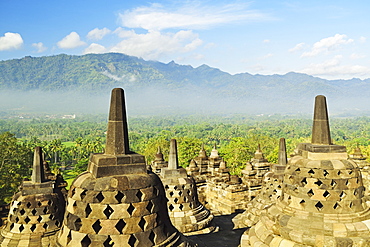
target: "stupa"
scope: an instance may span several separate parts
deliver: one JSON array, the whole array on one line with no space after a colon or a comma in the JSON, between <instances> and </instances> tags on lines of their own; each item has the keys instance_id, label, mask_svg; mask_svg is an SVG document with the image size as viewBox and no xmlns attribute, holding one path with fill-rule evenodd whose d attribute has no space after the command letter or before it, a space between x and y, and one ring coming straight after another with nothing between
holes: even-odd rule
<instances>
[{"instance_id":1,"label":"stupa","mask_svg":"<svg viewBox=\"0 0 370 247\"><path fill-rule=\"evenodd\" d=\"M256 197L260 191L262 187L262 183L263 177L270 169L271 165L265 157L261 149L260 144L258 144L258 147L253 157L250 162L247 162L246 166L242 171L242 180L244 184L248 186L249 197L249 201Z\"/></svg>"},{"instance_id":2,"label":"stupa","mask_svg":"<svg viewBox=\"0 0 370 247\"><path fill-rule=\"evenodd\" d=\"M332 144L331 142L326 100L324 96L320 95L315 98L314 118L311 143L302 143L297 146L298 154L290 159L284 172L282 195L276 204L267 209L265 214L261 215L260 220L243 235L241 241L241 246L348 246L370 246L370 211L364 199L364 188L360 171L358 167L354 162L347 159L346 147Z\"/></svg>"},{"instance_id":3,"label":"stupa","mask_svg":"<svg viewBox=\"0 0 370 247\"><path fill-rule=\"evenodd\" d=\"M163 154L160 147L158 145L158 149L156 154L155 155L155 159L152 161L151 165L151 169L157 174L159 174L160 173L162 168L168 166L168 162L165 161L164 158Z\"/></svg>"},{"instance_id":4,"label":"stupa","mask_svg":"<svg viewBox=\"0 0 370 247\"><path fill-rule=\"evenodd\" d=\"M129 144L124 94L123 89L117 88L112 90L105 153L91 154L87 171L79 175L74 181L69 192L65 217L62 228L58 235L57 246L133 246L193 246L171 223L168 215L164 188L158 176L147 170L144 156L130 151Z\"/></svg>"},{"instance_id":5,"label":"stupa","mask_svg":"<svg viewBox=\"0 0 370 247\"><path fill-rule=\"evenodd\" d=\"M234 229L240 228L251 227L257 223L262 213L279 199L282 193L282 187L283 173L287 163L286 146L284 138L280 138L279 145L278 164L271 164L271 171L264 174L262 182L262 187L257 196L247 203L246 210L242 213L235 216L232 220L234 224Z\"/></svg>"},{"instance_id":6,"label":"stupa","mask_svg":"<svg viewBox=\"0 0 370 247\"><path fill-rule=\"evenodd\" d=\"M161 169L160 177L164 186L166 193L168 210L170 218L174 226L181 232L187 235L192 234L208 233L215 230L215 226L212 224L213 216L208 209L207 209L199 202L198 197L197 188L194 179L190 176L188 176L186 170L178 165L177 143L175 139L171 139L170 144L170 149L168 166Z\"/></svg>"},{"instance_id":7,"label":"stupa","mask_svg":"<svg viewBox=\"0 0 370 247\"><path fill-rule=\"evenodd\" d=\"M40 147L35 147L32 176L30 181L24 181L20 187L20 191L14 195L11 203L7 221L0 233L0 246L6 246L11 247L20 246L24 247L55 246L56 233L60 228L63 218L65 203L64 198L59 186L56 185L55 181L51 180L45 178L42 155L42 151Z\"/></svg>"},{"instance_id":8,"label":"stupa","mask_svg":"<svg viewBox=\"0 0 370 247\"><path fill-rule=\"evenodd\" d=\"M367 160L367 157L363 154L359 146L357 146L352 154L349 155L349 159L353 161L357 164L360 169L362 175L364 187L365 187L365 196L367 197L367 201L370 201L370 164Z\"/></svg>"}]
</instances>

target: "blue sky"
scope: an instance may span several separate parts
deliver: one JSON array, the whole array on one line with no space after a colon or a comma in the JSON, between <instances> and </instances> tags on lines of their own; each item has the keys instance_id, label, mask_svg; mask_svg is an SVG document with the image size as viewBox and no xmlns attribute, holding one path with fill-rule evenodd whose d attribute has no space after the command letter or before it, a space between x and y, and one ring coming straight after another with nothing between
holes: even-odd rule
<instances>
[{"instance_id":1,"label":"blue sky","mask_svg":"<svg viewBox=\"0 0 370 247\"><path fill-rule=\"evenodd\" d=\"M262 0L256 1L143 1L113 0L102 1L92 0L65 0L61 1L39 0L0 0L0 61L27 56L49 56L63 53L77 55L92 53L119 52L140 57L146 60L156 60L167 63L173 60L177 63L196 67L205 64L232 74L246 72L253 74L284 74L291 71L304 73L328 79L370 78L370 2L357 0L351 1L291 1Z\"/></svg>"}]
</instances>

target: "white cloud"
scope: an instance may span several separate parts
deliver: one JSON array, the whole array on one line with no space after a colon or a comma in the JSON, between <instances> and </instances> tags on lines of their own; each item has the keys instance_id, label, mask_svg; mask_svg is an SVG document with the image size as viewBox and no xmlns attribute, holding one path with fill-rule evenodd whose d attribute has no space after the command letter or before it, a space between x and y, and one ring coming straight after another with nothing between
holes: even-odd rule
<instances>
[{"instance_id":1,"label":"white cloud","mask_svg":"<svg viewBox=\"0 0 370 247\"><path fill-rule=\"evenodd\" d=\"M364 58L366 57L366 55L354 53L353 52L350 56L350 59L354 60Z\"/></svg>"},{"instance_id":2,"label":"white cloud","mask_svg":"<svg viewBox=\"0 0 370 247\"><path fill-rule=\"evenodd\" d=\"M266 54L266 55L262 57L262 59L266 59L271 57L274 55L271 53L270 53Z\"/></svg>"},{"instance_id":3,"label":"white cloud","mask_svg":"<svg viewBox=\"0 0 370 247\"><path fill-rule=\"evenodd\" d=\"M100 29L96 28L92 30L87 34L87 38L91 40L100 40L106 35L110 33L112 33L110 32L112 31L107 28Z\"/></svg>"},{"instance_id":4,"label":"white cloud","mask_svg":"<svg viewBox=\"0 0 370 247\"><path fill-rule=\"evenodd\" d=\"M264 42L262 43L268 43L272 42L268 39L266 39L262 41Z\"/></svg>"},{"instance_id":5,"label":"white cloud","mask_svg":"<svg viewBox=\"0 0 370 247\"><path fill-rule=\"evenodd\" d=\"M107 49L103 46L99 44L93 43L91 44L90 45L90 46L85 49L83 53L85 54L92 53L96 54L100 53L104 53L107 52Z\"/></svg>"},{"instance_id":6,"label":"white cloud","mask_svg":"<svg viewBox=\"0 0 370 247\"><path fill-rule=\"evenodd\" d=\"M124 29L121 27L120 27L116 29L113 33L117 35L119 36L117 37L123 38L127 38L135 36L136 34L134 30L128 30Z\"/></svg>"},{"instance_id":7,"label":"white cloud","mask_svg":"<svg viewBox=\"0 0 370 247\"><path fill-rule=\"evenodd\" d=\"M138 34L133 31L126 31L121 29L119 33L116 29L118 35L123 33L126 38L116 45L109 50L112 52L118 52L140 57L147 59L157 59L168 54L176 53L178 52L182 53L192 51L199 47L203 42L199 39L197 34L196 34L191 31L185 31L183 30L176 33L162 33L158 31L150 31L144 34Z\"/></svg>"},{"instance_id":8,"label":"white cloud","mask_svg":"<svg viewBox=\"0 0 370 247\"><path fill-rule=\"evenodd\" d=\"M362 36L362 38L361 36L359 40L360 42L361 43L365 43L367 38Z\"/></svg>"},{"instance_id":9,"label":"white cloud","mask_svg":"<svg viewBox=\"0 0 370 247\"><path fill-rule=\"evenodd\" d=\"M195 54L194 57L194 59L199 60L205 59L203 58L206 57L202 54Z\"/></svg>"},{"instance_id":10,"label":"white cloud","mask_svg":"<svg viewBox=\"0 0 370 247\"><path fill-rule=\"evenodd\" d=\"M20 34L16 33L6 32L3 37L2 35L0 38L0 51L11 50L16 49L20 49L23 43L23 40Z\"/></svg>"},{"instance_id":11,"label":"white cloud","mask_svg":"<svg viewBox=\"0 0 370 247\"><path fill-rule=\"evenodd\" d=\"M62 39L61 41L57 42L57 46L60 48L65 49L72 49L77 47L86 45L86 43L80 40L80 36L75 32L71 32L71 33Z\"/></svg>"},{"instance_id":12,"label":"white cloud","mask_svg":"<svg viewBox=\"0 0 370 247\"><path fill-rule=\"evenodd\" d=\"M305 52L300 56L303 57L310 57L315 56L321 53L330 51L334 50L340 46L340 45L352 43L355 40L351 39L346 39L347 37L348 36L344 35L337 34L331 37L325 38L315 43L312 48L310 52Z\"/></svg>"},{"instance_id":13,"label":"white cloud","mask_svg":"<svg viewBox=\"0 0 370 247\"><path fill-rule=\"evenodd\" d=\"M42 42L37 42L39 43L34 43L31 45L37 49L37 51L35 52L40 53L41 53L47 50L47 46L46 48Z\"/></svg>"},{"instance_id":14,"label":"white cloud","mask_svg":"<svg viewBox=\"0 0 370 247\"><path fill-rule=\"evenodd\" d=\"M272 19L267 15L254 10L248 10L248 4L228 4L221 6L203 6L194 2L190 2L174 9L167 9L159 4L153 4L148 7L140 7L130 10L128 10L123 13L119 14L119 18L122 25L129 28L142 28L148 30L155 30L157 31L171 28L202 29L215 25L228 23L232 23L245 20L255 21L268 20Z\"/></svg>"},{"instance_id":15,"label":"white cloud","mask_svg":"<svg viewBox=\"0 0 370 247\"><path fill-rule=\"evenodd\" d=\"M370 75L370 68L365 66L357 65L342 65L342 56L338 55L333 58L322 63L309 65L308 67L298 72L300 72L312 75L321 76L341 78L347 77L348 78L357 77L361 77Z\"/></svg>"},{"instance_id":16,"label":"white cloud","mask_svg":"<svg viewBox=\"0 0 370 247\"><path fill-rule=\"evenodd\" d=\"M296 46L290 49L289 48L289 52L293 53L294 52L299 51L303 49L305 45L305 43L301 42L303 43L300 43L296 45L294 45Z\"/></svg>"}]
</instances>

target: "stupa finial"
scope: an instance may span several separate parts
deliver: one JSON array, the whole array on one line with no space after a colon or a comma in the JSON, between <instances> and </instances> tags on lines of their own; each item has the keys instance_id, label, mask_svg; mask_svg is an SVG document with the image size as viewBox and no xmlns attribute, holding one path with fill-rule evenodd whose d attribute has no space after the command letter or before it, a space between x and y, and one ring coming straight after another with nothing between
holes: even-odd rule
<instances>
[{"instance_id":1,"label":"stupa finial","mask_svg":"<svg viewBox=\"0 0 370 247\"><path fill-rule=\"evenodd\" d=\"M315 97L314 117L313 122L312 135L312 139L311 144L332 145L331 140L329 124L328 114L327 110L326 97L322 95L319 95Z\"/></svg>"},{"instance_id":2,"label":"stupa finial","mask_svg":"<svg viewBox=\"0 0 370 247\"><path fill-rule=\"evenodd\" d=\"M126 112L124 93L124 90L121 88L113 88L111 95L111 99L109 116L105 154L116 155L123 154L127 154L131 153L129 149L129 143Z\"/></svg>"},{"instance_id":3,"label":"stupa finial","mask_svg":"<svg viewBox=\"0 0 370 247\"><path fill-rule=\"evenodd\" d=\"M279 145L278 160L278 164L281 165L285 165L283 166L287 165L287 160L286 145L285 138L280 138Z\"/></svg>"},{"instance_id":4,"label":"stupa finial","mask_svg":"<svg viewBox=\"0 0 370 247\"><path fill-rule=\"evenodd\" d=\"M40 183L45 182L45 177L43 164L43 160L42 151L41 147L35 147L34 151L33 168L32 173L32 177L31 179L33 183Z\"/></svg>"},{"instance_id":5,"label":"stupa finial","mask_svg":"<svg viewBox=\"0 0 370 247\"><path fill-rule=\"evenodd\" d=\"M170 148L169 155L168 168L171 169L177 169L178 167L178 161L177 144L176 139L171 139L170 142Z\"/></svg>"}]
</instances>

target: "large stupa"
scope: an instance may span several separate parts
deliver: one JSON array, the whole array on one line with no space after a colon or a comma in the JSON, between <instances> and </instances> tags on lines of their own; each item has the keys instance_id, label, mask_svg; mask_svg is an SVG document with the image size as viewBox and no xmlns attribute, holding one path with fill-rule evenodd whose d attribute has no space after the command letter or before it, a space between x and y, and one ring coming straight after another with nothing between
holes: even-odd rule
<instances>
[{"instance_id":1,"label":"large stupa","mask_svg":"<svg viewBox=\"0 0 370 247\"><path fill-rule=\"evenodd\" d=\"M245 232L241 240L241 246L277 247L296 246L370 246L370 210L364 199L364 188L360 171L356 163L348 159L345 146L334 145L331 140L325 96L320 95L315 98L314 118L311 143L302 143L297 146L297 154L290 159L284 172L284 177L282 185L282 196L277 200L276 204L267 209L265 214L260 216L258 223Z\"/></svg>"},{"instance_id":2,"label":"large stupa","mask_svg":"<svg viewBox=\"0 0 370 247\"><path fill-rule=\"evenodd\" d=\"M60 246L92 246L130 246L134 247L143 246L193 246L171 223L168 215L164 188L157 175L146 170L145 156L130 151L129 144L124 95L123 89L115 88L112 92L105 153L91 154L87 171L79 175L74 181L69 192L65 218L56 243Z\"/></svg>"}]
</instances>

